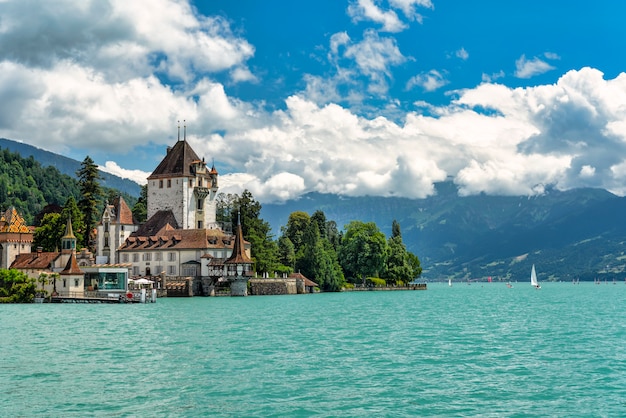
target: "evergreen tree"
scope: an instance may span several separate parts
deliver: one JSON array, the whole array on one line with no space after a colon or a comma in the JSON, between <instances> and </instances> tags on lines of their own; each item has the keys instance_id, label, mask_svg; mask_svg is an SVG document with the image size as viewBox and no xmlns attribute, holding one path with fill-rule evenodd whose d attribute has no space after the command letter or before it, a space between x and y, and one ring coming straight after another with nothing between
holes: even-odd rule
<instances>
[{"instance_id":1,"label":"evergreen tree","mask_svg":"<svg viewBox=\"0 0 626 418\"><path fill-rule=\"evenodd\" d=\"M284 235L281 235L278 240L278 254L279 262L283 265L289 268L290 272L293 272L295 269L295 264L296 260L295 253L295 248L293 244L289 238Z\"/></svg>"},{"instance_id":2,"label":"evergreen tree","mask_svg":"<svg viewBox=\"0 0 626 418\"><path fill-rule=\"evenodd\" d=\"M98 215L98 204L102 194L101 188L98 180L101 178L98 171L98 167L90 157L87 155L81 164L81 168L77 172L78 180L81 196L78 205L84 215L84 219L86 230L82 242L83 246L93 250L91 233L96 224Z\"/></svg>"},{"instance_id":3,"label":"evergreen tree","mask_svg":"<svg viewBox=\"0 0 626 418\"><path fill-rule=\"evenodd\" d=\"M132 208L133 217L136 222L143 223L147 220L147 184L141 186L140 196L135 204Z\"/></svg>"}]
</instances>

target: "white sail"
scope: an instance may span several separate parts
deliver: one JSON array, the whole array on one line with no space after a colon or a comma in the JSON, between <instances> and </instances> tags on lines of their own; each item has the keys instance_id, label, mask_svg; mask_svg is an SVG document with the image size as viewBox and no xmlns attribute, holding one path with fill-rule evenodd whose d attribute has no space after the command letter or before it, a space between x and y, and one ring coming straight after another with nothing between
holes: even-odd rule
<instances>
[{"instance_id":1,"label":"white sail","mask_svg":"<svg viewBox=\"0 0 626 418\"><path fill-rule=\"evenodd\" d=\"M535 267L533 263L531 271L531 275L530 282L531 280L531 285L537 288L539 287L535 270Z\"/></svg>"}]
</instances>

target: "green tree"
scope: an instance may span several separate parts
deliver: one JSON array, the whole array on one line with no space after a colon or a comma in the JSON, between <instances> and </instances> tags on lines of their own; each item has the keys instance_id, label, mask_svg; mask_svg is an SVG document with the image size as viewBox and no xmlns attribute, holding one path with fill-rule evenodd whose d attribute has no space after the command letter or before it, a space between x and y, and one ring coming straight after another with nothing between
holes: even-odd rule
<instances>
[{"instance_id":1,"label":"green tree","mask_svg":"<svg viewBox=\"0 0 626 418\"><path fill-rule=\"evenodd\" d=\"M98 215L98 206L102 193L100 185L98 181L101 178L97 166L88 155L82 162L80 168L77 172L79 188L80 188L81 199L79 200L78 205L84 216L84 220L86 229L82 242L83 246L93 250L92 239L92 232L96 224Z\"/></svg>"},{"instance_id":2,"label":"green tree","mask_svg":"<svg viewBox=\"0 0 626 418\"><path fill-rule=\"evenodd\" d=\"M360 279L364 283L367 276L377 276L384 271L388 254L388 245L384 235L373 222L364 223L360 221L352 221L345 227L345 231L338 256L341 265L343 269L348 275L356 280Z\"/></svg>"},{"instance_id":3,"label":"green tree","mask_svg":"<svg viewBox=\"0 0 626 418\"><path fill-rule=\"evenodd\" d=\"M296 260L302 257L303 247L303 236L310 222L310 217L307 212L297 211L290 214L286 227L282 227L282 234L288 238L293 243L296 256Z\"/></svg>"},{"instance_id":4,"label":"green tree","mask_svg":"<svg viewBox=\"0 0 626 418\"><path fill-rule=\"evenodd\" d=\"M18 270L12 269L0 269L0 303L29 303L33 302L37 289L37 283L36 279L29 278L26 274Z\"/></svg>"},{"instance_id":5,"label":"green tree","mask_svg":"<svg viewBox=\"0 0 626 418\"><path fill-rule=\"evenodd\" d=\"M395 219L392 224L392 236L388 239L389 255L387 262L386 270L383 276L389 285L398 282L407 284L420 275L421 271L420 263L418 258L407 250L403 242L401 232L400 225Z\"/></svg>"},{"instance_id":6,"label":"green tree","mask_svg":"<svg viewBox=\"0 0 626 418\"><path fill-rule=\"evenodd\" d=\"M46 213L43 217L39 226L35 228L33 239L33 247L37 248L41 247L43 251L49 252L59 250L61 238L63 234L64 226L61 215L60 213Z\"/></svg>"},{"instance_id":7,"label":"green tree","mask_svg":"<svg viewBox=\"0 0 626 418\"><path fill-rule=\"evenodd\" d=\"M278 258L280 263L285 266L289 268L292 273L295 269L295 264L296 260L295 253L295 248L293 244L289 238L284 235L281 235L278 240Z\"/></svg>"},{"instance_id":8,"label":"green tree","mask_svg":"<svg viewBox=\"0 0 626 418\"><path fill-rule=\"evenodd\" d=\"M135 204L132 209L133 218L134 218L136 222L143 223L147 220L147 184L141 186L140 196Z\"/></svg>"}]
</instances>

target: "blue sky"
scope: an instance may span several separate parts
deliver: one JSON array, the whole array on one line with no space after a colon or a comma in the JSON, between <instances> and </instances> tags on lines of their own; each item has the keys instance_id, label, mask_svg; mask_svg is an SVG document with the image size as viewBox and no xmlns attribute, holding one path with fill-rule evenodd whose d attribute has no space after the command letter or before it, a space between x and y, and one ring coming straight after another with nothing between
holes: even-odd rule
<instances>
[{"instance_id":1,"label":"blue sky","mask_svg":"<svg viewBox=\"0 0 626 418\"><path fill-rule=\"evenodd\" d=\"M547 188L600 187L625 196L626 192L626 26L621 22L626 6L614 1L531 1L343 0L291 1L218 0L208 1L160 0L60 1L0 0L0 135L82 160L87 154L106 170L142 183L177 138L178 121L187 127L187 138L198 154L215 163L220 175L221 191L239 193L247 187L260 202L287 200L312 191L350 195L424 197L434 193L433 183L451 178L464 194L535 195Z\"/></svg>"}]
</instances>

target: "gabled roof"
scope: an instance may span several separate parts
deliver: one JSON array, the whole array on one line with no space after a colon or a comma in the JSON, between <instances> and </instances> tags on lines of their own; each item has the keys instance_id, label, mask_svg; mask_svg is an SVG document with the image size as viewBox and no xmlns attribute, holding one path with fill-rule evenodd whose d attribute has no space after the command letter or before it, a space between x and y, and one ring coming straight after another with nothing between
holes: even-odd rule
<instances>
[{"instance_id":1,"label":"gabled roof","mask_svg":"<svg viewBox=\"0 0 626 418\"><path fill-rule=\"evenodd\" d=\"M191 172L192 163L197 162L201 162L201 160L185 139L182 141L178 141L172 148L168 148L168 152L162 161L148 178L150 180L155 178L192 176L195 174Z\"/></svg>"},{"instance_id":2,"label":"gabled roof","mask_svg":"<svg viewBox=\"0 0 626 418\"><path fill-rule=\"evenodd\" d=\"M137 230L130 236L144 236L146 237L158 235L159 232L165 229L178 229L178 225L172 210L160 210L153 215Z\"/></svg>"},{"instance_id":3,"label":"gabled roof","mask_svg":"<svg viewBox=\"0 0 626 418\"><path fill-rule=\"evenodd\" d=\"M114 223L122 225L134 225L133 215L131 210L123 198L124 197L119 196L113 200L110 206L113 208L114 212L115 219Z\"/></svg>"},{"instance_id":4,"label":"gabled roof","mask_svg":"<svg viewBox=\"0 0 626 418\"><path fill-rule=\"evenodd\" d=\"M44 270L49 269L55 260L60 256L60 252L35 252L33 253L28 253L18 254L10 267L16 269L35 269Z\"/></svg>"},{"instance_id":5,"label":"gabled roof","mask_svg":"<svg viewBox=\"0 0 626 418\"><path fill-rule=\"evenodd\" d=\"M167 228L162 228L156 235L140 236L135 233L130 236L120 247L117 251L135 251L158 250L182 250L195 249L199 250L228 248L232 247L233 243L232 236L225 234L220 229L188 229L184 230Z\"/></svg>"}]
</instances>

